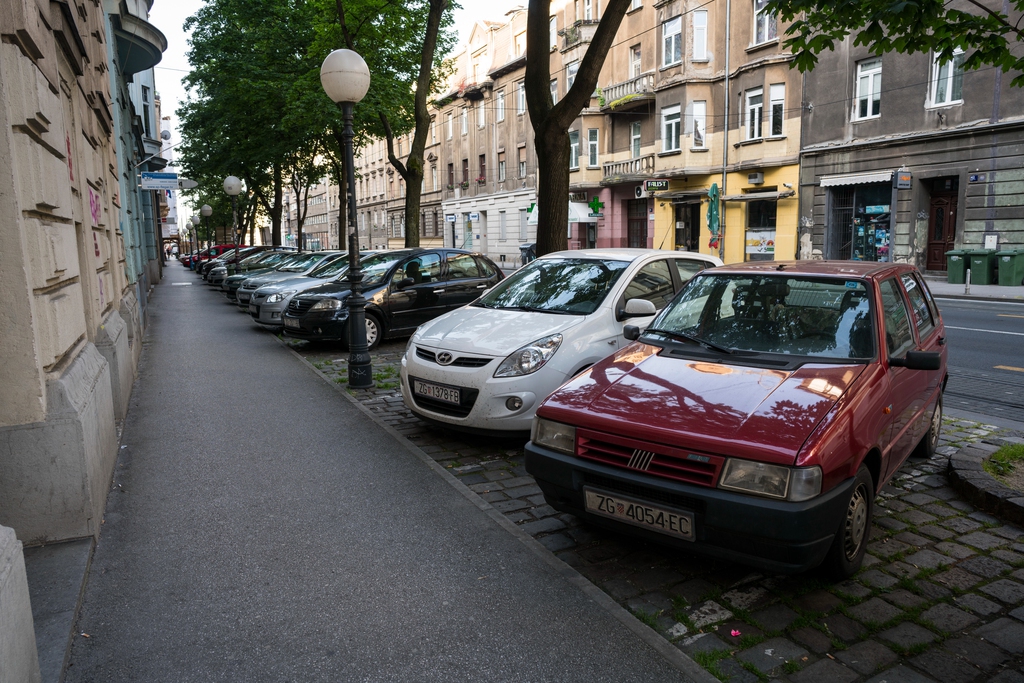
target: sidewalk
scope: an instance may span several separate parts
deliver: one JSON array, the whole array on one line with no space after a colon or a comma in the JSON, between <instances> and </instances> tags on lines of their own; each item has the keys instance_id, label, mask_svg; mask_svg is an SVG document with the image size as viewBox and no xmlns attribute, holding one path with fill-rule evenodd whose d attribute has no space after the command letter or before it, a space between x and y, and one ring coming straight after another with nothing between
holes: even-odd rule
<instances>
[{"instance_id":1,"label":"sidewalk","mask_svg":"<svg viewBox=\"0 0 1024 683\"><path fill-rule=\"evenodd\" d=\"M948 298L958 298L1003 301L1015 301L1024 303L1024 286L974 285L970 285L969 289L963 284L949 284L944 277L934 276L925 276L928 287L934 296Z\"/></svg>"},{"instance_id":2,"label":"sidewalk","mask_svg":"<svg viewBox=\"0 0 1024 683\"><path fill-rule=\"evenodd\" d=\"M171 267L153 297L150 326L100 538L91 564L65 681L242 681L443 680L674 681L707 679L707 674L651 633L650 637L617 605L544 552L526 534L509 533L500 514L481 507L448 474L404 445L250 322L190 274Z\"/></svg>"}]
</instances>

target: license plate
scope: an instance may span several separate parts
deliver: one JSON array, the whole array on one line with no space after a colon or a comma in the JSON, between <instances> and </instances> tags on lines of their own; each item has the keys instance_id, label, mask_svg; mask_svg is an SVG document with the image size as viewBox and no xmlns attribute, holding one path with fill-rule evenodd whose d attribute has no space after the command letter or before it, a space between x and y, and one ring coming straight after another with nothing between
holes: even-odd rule
<instances>
[{"instance_id":1,"label":"license plate","mask_svg":"<svg viewBox=\"0 0 1024 683\"><path fill-rule=\"evenodd\" d=\"M687 512L660 507L629 497L588 488L584 488L586 511L628 524L652 530L689 541L695 540L693 530L693 514Z\"/></svg>"},{"instance_id":2,"label":"license plate","mask_svg":"<svg viewBox=\"0 0 1024 683\"><path fill-rule=\"evenodd\" d=\"M461 403L460 389L419 381L414 381L414 390L416 394L457 405Z\"/></svg>"},{"instance_id":3,"label":"license plate","mask_svg":"<svg viewBox=\"0 0 1024 683\"><path fill-rule=\"evenodd\" d=\"M300 328L300 320L293 318L287 318L287 316L284 320L284 326L290 328Z\"/></svg>"},{"instance_id":4,"label":"license plate","mask_svg":"<svg viewBox=\"0 0 1024 683\"><path fill-rule=\"evenodd\" d=\"M256 304L250 303L248 308L249 312L254 314L258 314L259 310L258 306Z\"/></svg>"}]
</instances>

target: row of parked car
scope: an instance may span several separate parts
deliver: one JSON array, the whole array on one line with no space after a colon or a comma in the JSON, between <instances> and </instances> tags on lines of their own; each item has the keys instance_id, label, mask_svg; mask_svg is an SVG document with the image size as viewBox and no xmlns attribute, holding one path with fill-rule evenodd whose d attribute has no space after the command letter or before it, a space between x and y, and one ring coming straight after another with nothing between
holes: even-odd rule
<instances>
[{"instance_id":1,"label":"row of parked car","mask_svg":"<svg viewBox=\"0 0 1024 683\"><path fill-rule=\"evenodd\" d=\"M942 394L947 379L944 331L940 313L919 271L906 264L817 261L723 265L716 257L695 253L632 249L575 250L545 255L507 276L486 255L441 247L360 253L369 346L391 337L410 338L401 363L401 390L407 408L430 423L466 431L511 434L530 432L525 464L553 507L629 533L782 572L800 572L825 562L835 576L849 576L859 568L867 542L874 496L908 456L931 456L941 430ZM268 250L242 255L220 286L259 324L310 341L347 340L347 255L341 252L294 253ZM204 273L215 272L226 253L204 265Z\"/></svg>"}]
</instances>

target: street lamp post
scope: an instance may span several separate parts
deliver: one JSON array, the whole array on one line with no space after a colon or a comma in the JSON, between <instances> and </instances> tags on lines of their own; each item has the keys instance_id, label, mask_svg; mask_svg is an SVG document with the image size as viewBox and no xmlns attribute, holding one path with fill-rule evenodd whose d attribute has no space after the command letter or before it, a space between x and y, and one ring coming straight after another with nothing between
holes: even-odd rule
<instances>
[{"instance_id":1,"label":"street lamp post","mask_svg":"<svg viewBox=\"0 0 1024 683\"><path fill-rule=\"evenodd\" d=\"M209 223L209 219L212 214L212 207L206 204L201 207L200 212L205 221L206 232L208 236L211 234Z\"/></svg>"},{"instance_id":2,"label":"street lamp post","mask_svg":"<svg viewBox=\"0 0 1024 683\"><path fill-rule=\"evenodd\" d=\"M344 163L348 181L348 222L350 230L348 238L349 268L347 274L350 291L348 299L349 343L348 384L354 388L368 388L373 386L371 361L366 338L365 306L366 302L361 289L363 274L360 266L358 238L356 230L356 191L354 175L353 132L353 106L364 97L370 85L370 74L364 59L352 50L340 49L330 53L323 62L321 69L321 83L326 93L342 110L344 126L343 131Z\"/></svg>"},{"instance_id":3,"label":"street lamp post","mask_svg":"<svg viewBox=\"0 0 1024 683\"><path fill-rule=\"evenodd\" d=\"M228 275L233 274L234 270L234 265L237 264L238 252L238 230L237 207L237 197L241 190L241 182L236 176L228 176L223 183L223 190L231 197L232 205L232 228L234 239L234 264L228 264Z\"/></svg>"},{"instance_id":4,"label":"street lamp post","mask_svg":"<svg viewBox=\"0 0 1024 683\"><path fill-rule=\"evenodd\" d=\"M190 219L192 226L192 236L195 243L195 252L193 256L190 260L190 270L196 270L196 258L198 258L199 246L198 226L200 222L199 216L193 215Z\"/></svg>"}]
</instances>

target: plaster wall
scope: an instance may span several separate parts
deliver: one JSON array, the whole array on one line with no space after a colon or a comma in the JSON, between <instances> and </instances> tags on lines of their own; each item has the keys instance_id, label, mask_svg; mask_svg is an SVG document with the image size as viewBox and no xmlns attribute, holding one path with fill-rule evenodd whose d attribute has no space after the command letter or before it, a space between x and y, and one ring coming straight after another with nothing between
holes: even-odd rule
<instances>
[{"instance_id":1,"label":"plaster wall","mask_svg":"<svg viewBox=\"0 0 1024 683\"><path fill-rule=\"evenodd\" d=\"M40 674L31 606L21 541L17 540L14 529L0 526L0 622L3 626L0 630L0 683L40 683Z\"/></svg>"}]
</instances>

